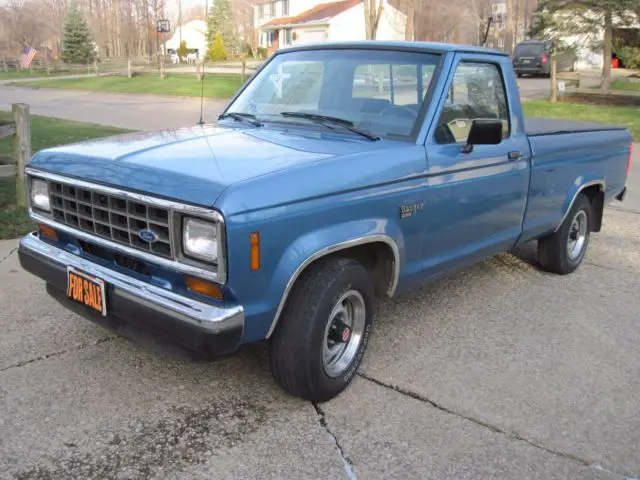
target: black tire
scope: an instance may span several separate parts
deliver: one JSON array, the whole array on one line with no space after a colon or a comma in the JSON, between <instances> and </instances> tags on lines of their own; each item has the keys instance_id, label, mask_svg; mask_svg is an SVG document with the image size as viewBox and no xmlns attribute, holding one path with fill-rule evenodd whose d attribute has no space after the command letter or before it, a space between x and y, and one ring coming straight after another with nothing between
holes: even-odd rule
<instances>
[{"instance_id":1,"label":"black tire","mask_svg":"<svg viewBox=\"0 0 640 480\"><path fill-rule=\"evenodd\" d=\"M564 275L573 272L581 263L587 251L593 219L592 214L592 206L587 196L580 194L574 203L560 228L554 233L540 239L538 243L538 261L545 270L550 272ZM586 228L586 237L583 245L579 253L574 259L569 254L567 245L572 231L572 224L579 212L585 212L587 225Z\"/></svg>"},{"instance_id":2,"label":"black tire","mask_svg":"<svg viewBox=\"0 0 640 480\"><path fill-rule=\"evenodd\" d=\"M291 293L277 327L268 342L271 371L277 382L288 392L296 396L316 402L324 402L336 396L348 386L361 362L372 331L374 311L374 286L369 272L355 260L343 258L330 258L313 265L302 274ZM364 328L358 345L354 344L355 355L342 374L332 377L326 373L323 358L323 346L325 342L325 332L332 311L344 294L350 291L357 291L364 301Z\"/></svg>"},{"instance_id":3,"label":"black tire","mask_svg":"<svg viewBox=\"0 0 640 480\"><path fill-rule=\"evenodd\" d=\"M520 78L524 75L522 73L517 73L517 78Z\"/></svg>"}]
</instances>

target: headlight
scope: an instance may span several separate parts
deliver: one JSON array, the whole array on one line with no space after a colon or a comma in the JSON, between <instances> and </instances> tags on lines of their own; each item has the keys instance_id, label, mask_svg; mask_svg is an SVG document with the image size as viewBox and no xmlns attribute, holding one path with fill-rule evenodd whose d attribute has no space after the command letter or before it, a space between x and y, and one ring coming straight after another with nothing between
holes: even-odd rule
<instances>
[{"instance_id":1,"label":"headlight","mask_svg":"<svg viewBox=\"0 0 640 480\"><path fill-rule=\"evenodd\" d=\"M218 259L218 225L211 222L199 219L186 217L183 224L183 249L186 256L209 262L215 263Z\"/></svg>"},{"instance_id":2,"label":"headlight","mask_svg":"<svg viewBox=\"0 0 640 480\"><path fill-rule=\"evenodd\" d=\"M48 186L47 182L39 179L31 179L31 200L32 206L40 210L47 212L51 212L50 203L50 199L48 190Z\"/></svg>"}]
</instances>

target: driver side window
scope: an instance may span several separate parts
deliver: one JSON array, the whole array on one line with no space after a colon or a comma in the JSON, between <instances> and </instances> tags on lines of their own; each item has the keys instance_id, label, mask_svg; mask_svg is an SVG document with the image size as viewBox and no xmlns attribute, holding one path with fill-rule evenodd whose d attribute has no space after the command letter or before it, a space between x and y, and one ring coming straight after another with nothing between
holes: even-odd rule
<instances>
[{"instance_id":1,"label":"driver side window","mask_svg":"<svg viewBox=\"0 0 640 480\"><path fill-rule=\"evenodd\" d=\"M457 67L454 77L439 119L435 135L435 139L438 144L465 143L468 137L472 121L476 119L500 119L503 123L503 138L508 138L510 133L509 116L505 88L500 69L497 64L472 62L461 62Z\"/></svg>"}]
</instances>

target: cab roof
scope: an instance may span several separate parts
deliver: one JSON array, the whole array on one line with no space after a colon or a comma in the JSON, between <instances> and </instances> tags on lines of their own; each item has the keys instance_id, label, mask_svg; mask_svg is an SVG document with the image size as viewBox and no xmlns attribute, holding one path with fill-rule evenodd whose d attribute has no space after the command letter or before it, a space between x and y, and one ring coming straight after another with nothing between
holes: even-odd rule
<instances>
[{"instance_id":1,"label":"cab roof","mask_svg":"<svg viewBox=\"0 0 640 480\"><path fill-rule=\"evenodd\" d=\"M494 49L469 45L428 42L390 41L366 40L368 41L347 41L333 42L313 43L279 49L277 53L296 51L327 49L369 49L392 50L415 51L428 53L443 54L453 52L487 54L503 56L508 56L507 53Z\"/></svg>"}]
</instances>

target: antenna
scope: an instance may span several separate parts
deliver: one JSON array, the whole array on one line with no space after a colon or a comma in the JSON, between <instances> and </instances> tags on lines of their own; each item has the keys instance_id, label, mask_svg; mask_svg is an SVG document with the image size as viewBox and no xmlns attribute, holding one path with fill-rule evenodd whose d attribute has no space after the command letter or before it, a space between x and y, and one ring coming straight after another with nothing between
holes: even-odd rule
<instances>
[{"instance_id":1,"label":"antenna","mask_svg":"<svg viewBox=\"0 0 640 480\"><path fill-rule=\"evenodd\" d=\"M481 45L482 47L486 46L486 42L488 37L489 31L491 27L493 20L494 20L492 16L490 16L488 20L486 30Z\"/></svg>"},{"instance_id":2,"label":"antenna","mask_svg":"<svg viewBox=\"0 0 640 480\"><path fill-rule=\"evenodd\" d=\"M200 113L200 117L197 125L204 125L203 114L204 89L205 68L204 61L206 57L206 49L203 55L202 65L201 86L201 98ZM205 0L205 21L208 25L208 0ZM208 34L208 27L207 32Z\"/></svg>"}]
</instances>

